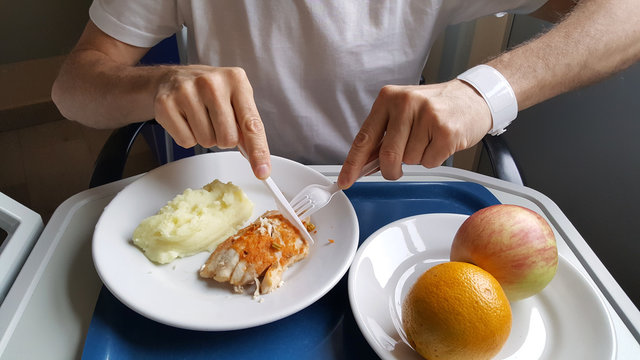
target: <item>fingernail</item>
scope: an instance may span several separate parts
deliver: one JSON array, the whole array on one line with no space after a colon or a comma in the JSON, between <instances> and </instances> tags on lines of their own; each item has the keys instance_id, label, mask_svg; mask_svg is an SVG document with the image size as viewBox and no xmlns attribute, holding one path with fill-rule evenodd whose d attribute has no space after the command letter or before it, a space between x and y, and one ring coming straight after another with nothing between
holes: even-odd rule
<instances>
[{"instance_id":1,"label":"fingernail","mask_svg":"<svg viewBox=\"0 0 640 360\"><path fill-rule=\"evenodd\" d=\"M337 182L338 187L342 190L347 190L345 189L349 188L348 183L346 185L344 179L340 177L338 177Z\"/></svg>"},{"instance_id":2,"label":"fingernail","mask_svg":"<svg viewBox=\"0 0 640 360\"><path fill-rule=\"evenodd\" d=\"M265 164L261 164L263 165L258 165L255 170L255 172L256 176L260 179L265 179L270 176L270 171L269 167Z\"/></svg>"}]
</instances>

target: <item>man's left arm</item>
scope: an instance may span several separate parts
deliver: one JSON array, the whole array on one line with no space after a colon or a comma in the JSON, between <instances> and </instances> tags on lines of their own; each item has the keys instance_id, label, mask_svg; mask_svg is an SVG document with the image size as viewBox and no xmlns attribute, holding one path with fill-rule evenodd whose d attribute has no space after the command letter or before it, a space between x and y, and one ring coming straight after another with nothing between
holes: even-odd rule
<instances>
[{"instance_id":1,"label":"man's left arm","mask_svg":"<svg viewBox=\"0 0 640 360\"><path fill-rule=\"evenodd\" d=\"M546 33L486 63L500 72L514 90L518 110L522 110L560 94L599 81L637 62L640 56L640 0L580 0L575 7L572 0L551 0L533 15L548 20L563 19ZM486 102L479 92L465 82L456 79L445 83L420 86L384 86L374 104L371 111L353 142L338 179L341 189L351 186L364 165L378 146L382 176L388 179L398 179L402 174L402 164L420 164L426 167L438 166L454 153L476 145L492 127L492 117ZM572 9L569 15L563 16L562 12Z\"/></svg>"},{"instance_id":2,"label":"man's left arm","mask_svg":"<svg viewBox=\"0 0 640 360\"><path fill-rule=\"evenodd\" d=\"M573 11L551 30L540 36L486 63L501 72L509 82L516 95L519 111L560 94L596 82L630 66L640 60L640 0L582 0L574 7Z\"/></svg>"}]
</instances>

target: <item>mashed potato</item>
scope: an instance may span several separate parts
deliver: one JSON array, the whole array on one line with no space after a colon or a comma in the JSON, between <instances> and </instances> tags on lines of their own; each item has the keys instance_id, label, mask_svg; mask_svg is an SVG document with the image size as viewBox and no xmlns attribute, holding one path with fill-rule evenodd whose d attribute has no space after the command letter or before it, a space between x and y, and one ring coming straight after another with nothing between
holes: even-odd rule
<instances>
[{"instance_id":1,"label":"mashed potato","mask_svg":"<svg viewBox=\"0 0 640 360\"><path fill-rule=\"evenodd\" d=\"M226 183L216 180L197 190L187 189L159 210L157 214L143 220L135 230L132 237L133 243L140 248L150 260L162 264L168 263L179 257L189 256L204 251L213 251L217 245L235 233L251 217L254 205L240 188L230 182Z\"/></svg>"}]
</instances>

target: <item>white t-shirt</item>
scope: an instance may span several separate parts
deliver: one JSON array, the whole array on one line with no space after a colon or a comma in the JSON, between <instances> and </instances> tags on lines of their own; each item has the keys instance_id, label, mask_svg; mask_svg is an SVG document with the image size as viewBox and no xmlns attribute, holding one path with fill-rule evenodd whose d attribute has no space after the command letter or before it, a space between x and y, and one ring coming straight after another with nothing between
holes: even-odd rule
<instances>
[{"instance_id":1,"label":"white t-shirt","mask_svg":"<svg viewBox=\"0 0 640 360\"><path fill-rule=\"evenodd\" d=\"M244 68L252 85L258 109L265 126L271 153L308 164L342 164L356 133L367 115L382 86L389 84L402 85L417 84L434 40L448 25L503 11L524 13L534 11L547 0L385 0L351 1L307 0L281 1L269 0L95 0L90 9L90 17L97 26L112 37L134 46L150 47L186 27L188 62L218 66L238 66Z\"/></svg>"}]
</instances>

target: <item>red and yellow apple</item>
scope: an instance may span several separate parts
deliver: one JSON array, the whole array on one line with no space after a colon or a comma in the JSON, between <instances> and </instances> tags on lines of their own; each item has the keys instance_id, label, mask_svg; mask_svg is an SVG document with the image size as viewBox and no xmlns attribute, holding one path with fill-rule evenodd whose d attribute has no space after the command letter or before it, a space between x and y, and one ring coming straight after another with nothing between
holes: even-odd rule
<instances>
[{"instance_id":1,"label":"red and yellow apple","mask_svg":"<svg viewBox=\"0 0 640 360\"><path fill-rule=\"evenodd\" d=\"M460 261L472 263L482 268L491 274L498 280L510 301L514 301L526 298L538 293L552 280L557 270L558 258L557 246L554 234L548 222L541 216L532 210L516 205L499 204L484 208L474 213L465 220L456 233L452 244L450 257L451 261Z\"/></svg>"}]
</instances>

